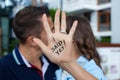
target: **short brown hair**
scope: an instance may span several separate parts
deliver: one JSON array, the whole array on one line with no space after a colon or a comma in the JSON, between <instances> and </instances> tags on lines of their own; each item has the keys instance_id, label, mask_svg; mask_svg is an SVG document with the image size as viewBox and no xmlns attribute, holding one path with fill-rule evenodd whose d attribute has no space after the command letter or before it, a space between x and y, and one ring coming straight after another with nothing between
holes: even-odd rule
<instances>
[{"instance_id":1,"label":"short brown hair","mask_svg":"<svg viewBox=\"0 0 120 80\"><path fill-rule=\"evenodd\" d=\"M21 43L25 43L28 37L30 36L34 36L39 37L40 35L40 33L42 29L43 23L42 25L41 17L45 12L46 14L49 18L50 14L48 8L44 6L40 7L30 6L28 6L24 8L19 11L16 15L13 21L13 29L16 36L20 42Z\"/></svg>"}]
</instances>

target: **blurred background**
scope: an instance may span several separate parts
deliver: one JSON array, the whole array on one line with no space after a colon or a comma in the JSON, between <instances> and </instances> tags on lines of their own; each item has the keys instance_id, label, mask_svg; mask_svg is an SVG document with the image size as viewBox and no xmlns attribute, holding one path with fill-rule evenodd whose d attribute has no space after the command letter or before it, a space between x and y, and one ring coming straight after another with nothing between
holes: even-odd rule
<instances>
[{"instance_id":1,"label":"blurred background","mask_svg":"<svg viewBox=\"0 0 120 80\"><path fill-rule=\"evenodd\" d=\"M58 9L58 8L67 13L67 15L71 15L82 16L86 17L89 21L97 42L97 49L101 57L102 61L102 63L101 64L105 73L105 74L109 80L120 80L120 0L0 0L0 57L6 54L11 51L18 42L16 39L14 34L12 30L12 21L15 15L18 11L26 6L32 5L35 6L47 6L50 10L50 12L53 19L56 9Z\"/></svg>"}]
</instances>

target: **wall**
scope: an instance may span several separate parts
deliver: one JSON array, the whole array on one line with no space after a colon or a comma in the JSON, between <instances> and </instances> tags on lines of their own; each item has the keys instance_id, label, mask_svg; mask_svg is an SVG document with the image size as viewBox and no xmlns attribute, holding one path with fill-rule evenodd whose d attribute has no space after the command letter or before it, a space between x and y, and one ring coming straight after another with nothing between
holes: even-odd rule
<instances>
[{"instance_id":1,"label":"wall","mask_svg":"<svg viewBox=\"0 0 120 80\"><path fill-rule=\"evenodd\" d=\"M112 15L111 14L112 20L111 18L112 24L112 35L111 39L112 43L120 43L120 0L112 0L112 7L111 11Z\"/></svg>"}]
</instances>

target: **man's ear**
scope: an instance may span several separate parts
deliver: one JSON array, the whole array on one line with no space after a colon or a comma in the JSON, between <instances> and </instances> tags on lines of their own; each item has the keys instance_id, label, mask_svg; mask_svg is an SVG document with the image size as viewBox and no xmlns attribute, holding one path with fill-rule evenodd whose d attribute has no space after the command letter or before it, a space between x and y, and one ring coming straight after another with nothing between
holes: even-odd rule
<instances>
[{"instance_id":1,"label":"man's ear","mask_svg":"<svg viewBox=\"0 0 120 80\"><path fill-rule=\"evenodd\" d=\"M27 43L31 46L37 46L37 45L33 40L34 37L35 39L35 36L30 36L29 38L28 36Z\"/></svg>"}]
</instances>

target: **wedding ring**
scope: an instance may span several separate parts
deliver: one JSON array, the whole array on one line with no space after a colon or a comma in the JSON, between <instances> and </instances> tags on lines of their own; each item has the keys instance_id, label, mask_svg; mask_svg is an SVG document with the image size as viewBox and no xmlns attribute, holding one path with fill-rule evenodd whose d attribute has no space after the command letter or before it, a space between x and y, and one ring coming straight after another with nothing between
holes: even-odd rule
<instances>
[{"instance_id":1,"label":"wedding ring","mask_svg":"<svg viewBox=\"0 0 120 80\"><path fill-rule=\"evenodd\" d=\"M61 31L59 31L63 34L67 34L67 32Z\"/></svg>"}]
</instances>

